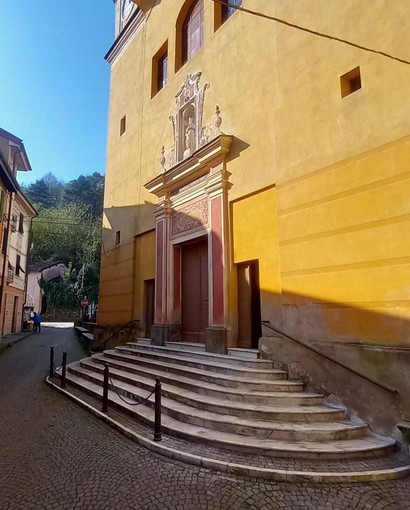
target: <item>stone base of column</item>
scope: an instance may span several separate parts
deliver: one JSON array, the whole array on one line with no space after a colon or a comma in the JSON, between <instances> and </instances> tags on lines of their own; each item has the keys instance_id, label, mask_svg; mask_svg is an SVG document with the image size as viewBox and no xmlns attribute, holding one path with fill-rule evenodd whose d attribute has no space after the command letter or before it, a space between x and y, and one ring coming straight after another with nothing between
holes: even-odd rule
<instances>
[{"instance_id":1,"label":"stone base of column","mask_svg":"<svg viewBox=\"0 0 410 510\"><path fill-rule=\"evenodd\" d=\"M168 341L175 341L180 340L181 336L181 326L178 324L154 324L151 329L151 345L164 345Z\"/></svg>"},{"instance_id":2,"label":"stone base of column","mask_svg":"<svg viewBox=\"0 0 410 510\"><path fill-rule=\"evenodd\" d=\"M227 354L227 348L228 332L226 328L221 326L211 326L206 329L206 343L205 347L207 352L212 352L222 354Z\"/></svg>"}]
</instances>

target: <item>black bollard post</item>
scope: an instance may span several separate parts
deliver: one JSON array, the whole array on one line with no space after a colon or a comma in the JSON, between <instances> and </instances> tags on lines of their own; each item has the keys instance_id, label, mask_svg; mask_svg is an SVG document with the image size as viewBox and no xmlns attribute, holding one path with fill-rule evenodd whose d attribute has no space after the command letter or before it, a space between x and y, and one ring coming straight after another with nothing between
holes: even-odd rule
<instances>
[{"instance_id":1,"label":"black bollard post","mask_svg":"<svg viewBox=\"0 0 410 510\"><path fill-rule=\"evenodd\" d=\"M65 352L63 352L62 361L62 367L61 384L61 388L66 388L66 365L67 359L66 361L67 353Z\"/></svg>"},{"instance_id":2,"label":"black bollard post","mask_svg":"<svg viewBox=\"0 0 410 510\"><path fill-rule=\"evenodd\" d=\"M154 435L154 441L162 441L161 422L161 385L160 378L157 376L155 386L155 399L154 410L155 414Z\"/></svg>"},{"instance_id":3,"label":"black bollard post","mask_svg":"<svg viewBox=\"0 0 410 510\"><path fill-rule=\"evenodd\" d=\"M108 396L109 376L109 367L107 363L106 362L104 369L103 393L102 408L102 412L108 412Z\"/></svg>"},{"instance_id":4,"label":"black bollard post","mask_svg":"<svg viewBox=\"0 0 410 510\"><path fill-rule=\"evenodd\" d=\"M54 375L54 346L50 347L50 353L49 370L49 377L53 377Z\"/></svg>"}]
</instances>

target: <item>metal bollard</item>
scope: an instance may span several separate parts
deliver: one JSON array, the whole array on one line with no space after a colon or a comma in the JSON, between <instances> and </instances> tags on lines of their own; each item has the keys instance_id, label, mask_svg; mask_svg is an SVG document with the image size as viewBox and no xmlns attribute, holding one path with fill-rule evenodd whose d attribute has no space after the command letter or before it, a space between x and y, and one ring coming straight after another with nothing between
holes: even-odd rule
<instances>
[{"instance_id":1,"label":"metal bollard","mask_svg":"<svg viewBox=\"0 0 410 510\"><path fill-rule=\"evenodd\" d=\"M49 370L49 377L53 377L54 375L54 346L50 347L50 353Z\"/></svg>"},{"instance_id":2,"label":"metal bollard","mask_svg":"<svg viewBox=\"0 0 410 510\"><path fill-rule=\"evenodd\" d=\"M154 441L162 441L161 422L161 385L160 378L157 376L155 386L155 400L154 409L155 413L154 434Z\"/></svg>"},{"instance_id":3,"label":"metal bollard","mask_svg":"<svg viewBox=\"0 0 410 510\"><path fill-rule=\"evenodd\" d=\"M108 401L109 371L109 367L107 363L106 362L104 369L103 393L102 406L102 412L108 412Z\"/></svg>"},{"instance_id":4,"label":"metal bollard","mask_svg":"<svg viewBox=\"0 0 410 510\"><path fill-rule=\"evenodd\" d=\"M66 388L66 367L67 359L66 361L67 353L65 352L63 352L62 361L62 367L61 384L61 388Z\"/></svg>"}]
</instances>

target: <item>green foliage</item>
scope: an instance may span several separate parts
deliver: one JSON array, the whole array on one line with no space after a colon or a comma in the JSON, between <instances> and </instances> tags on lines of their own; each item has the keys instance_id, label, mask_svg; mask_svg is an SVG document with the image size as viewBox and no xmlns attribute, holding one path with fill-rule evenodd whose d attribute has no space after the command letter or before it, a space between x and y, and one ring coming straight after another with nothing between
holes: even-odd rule
<instances>
[{"instance_id":1,"label":"green foliage","mask_svg":"<svg viewBox=\"0 0 410 510\"><path fill-rule=\"evenodd\" d=\"M91 175L86 177L81 175L78 179L71 181L65 186L63 199L65 204L80 204L84 206L88 214L93 218L101 217L103 209L104 177L96 172Z\"/></svg>"},{"instance_id":2,"label":"green foliage","mask_svg":"<svg viewBox=\"0 0 410 510\"><path fill-rule=\"evenodd\" d=\"M104 177L97 173L87 177L81 176L65 185L59 182L49 174L28 187L25 192L37 207L38 217L34 219L32 225L33 239L31 255L31 262L62 262L69 268L62 281L41 282L48 302L55 307L66 308L76 308L85 296L90 301L98 301L99 276L101 241Z\"/></svg>"},{"instance_id":3,"label":"green foliage","mask_svg":"<svg viewBox=\"0 0 410 510\"><path fill-rule=\"evenodd\" d=\"M78 308L81 297L81 292L77 285L65 279L60 281L55 281L45 282L44 280L40 280L39 284L44 291L47 298L47 302L55 308L72 309Z\"/></svg>"},{"instance_id":4,"label":"green foliage","mask_svg":"<svg viewBox=\"0 0 410 510\"><path fill-rule=\"evenodd\" d=\"M24 188L23 187L24 192L31 202L40 208L51 208L60 206L62 203L64 184L58 180L52 173L48 173L40 179Z\"/></svg>"}]
</instances>

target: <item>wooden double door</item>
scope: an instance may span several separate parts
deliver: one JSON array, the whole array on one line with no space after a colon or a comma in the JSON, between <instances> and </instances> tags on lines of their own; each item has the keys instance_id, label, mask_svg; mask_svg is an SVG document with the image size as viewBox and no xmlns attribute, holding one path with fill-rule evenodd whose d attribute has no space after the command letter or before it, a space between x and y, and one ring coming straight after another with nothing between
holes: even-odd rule
<instances>
[{"instance_id":1,"label":"wooden double door","mask_svg":"<svg viewBox=\"0 0 410 510\"><path fill-rule=\"evenodd\" d=\"M182 340L192 342L205 342L205 332L209 324L208 267L208 242L206 238L201 240L181 245L181 306Z\"/></svg>"}]
</instances>

